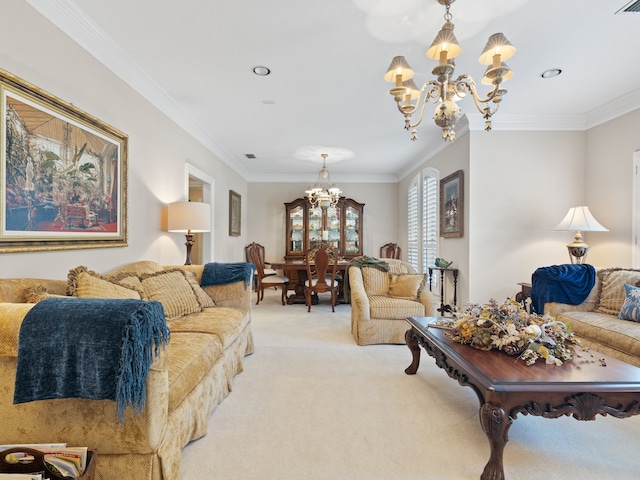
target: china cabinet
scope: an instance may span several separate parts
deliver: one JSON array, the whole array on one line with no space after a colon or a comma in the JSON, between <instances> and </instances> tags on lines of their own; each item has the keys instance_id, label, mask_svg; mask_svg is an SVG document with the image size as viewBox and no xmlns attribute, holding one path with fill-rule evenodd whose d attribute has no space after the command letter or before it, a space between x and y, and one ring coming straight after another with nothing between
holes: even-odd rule
<instances>
[{"instance_id":1,"label":"china cabinet","mask_svg":"<svg viewBox=\"0 0 640 480\"><path fill-rule=\"evenodd\" d=\"M286 211L286 260L303 259L306 250L318 243L324 241L329 243L338 250L341 257L349 259L362 255L363 204L351 199L342 197L335 208L330 207L325 209L318 207L312 207L307 198L299 198L291 202L285 203Z\"/></svg>"}]
</instances>

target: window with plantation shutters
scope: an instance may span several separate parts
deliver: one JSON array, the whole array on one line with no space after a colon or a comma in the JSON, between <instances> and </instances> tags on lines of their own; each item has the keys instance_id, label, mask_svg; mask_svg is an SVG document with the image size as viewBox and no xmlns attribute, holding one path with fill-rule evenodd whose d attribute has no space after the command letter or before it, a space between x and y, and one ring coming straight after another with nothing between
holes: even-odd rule
<instances>
[{"instance_id":1,"label":"window with plantation shutters","mask_svg":"<svg viewBox=\"0 0 640 480\"><path fill-rule=\"evenodd\" d=\"M439 173L436 169L428 168L423 170L414 178L409 187L408 194L408 263L419 272L427 272L429 267L434 265L435 260L438 256L438 197ZM436 283L437 279L435 276L432 282Z\"/></svg>"},{"instance_id":2,"label":"window with plantation shutters","mask_svg":"<svg viewBox=\"0 0 640 480\"><path fill-rule=\"evenodd\" d=\"M408 193L408 239L407 262L418 272L420 271L419 254L419 218L418 214L419 208L419 174L411 183Z\"/></svg>"}]
</instances>

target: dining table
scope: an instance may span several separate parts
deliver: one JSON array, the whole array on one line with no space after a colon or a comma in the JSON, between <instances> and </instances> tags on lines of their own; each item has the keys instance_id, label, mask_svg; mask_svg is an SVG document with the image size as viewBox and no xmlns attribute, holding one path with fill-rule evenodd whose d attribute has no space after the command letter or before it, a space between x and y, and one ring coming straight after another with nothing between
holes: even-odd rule
<instances>
[{"instance_id":1,"label":"dining table","mask_svg":"<svg viewBox=\"0 0 640 480\"><path fill-rule=\"evenodd\" d=\"M306 304L304 289L305 283L307 279L307 267L305 261L301 259L292 259L273 262L267 262L273 270L283 270L285 276L295 280L293 287L294 293L288 296L286 302L288 304ZM351 260L339 259L337 264L336 275L340 274L339 282L340 284L338 295L337 303L345 303L343 285L344 273ZM319 301L316 293L312 298L312 304L316 305ZM289 289L293 289L290 283Z\"/></svg>"}]
</instances>

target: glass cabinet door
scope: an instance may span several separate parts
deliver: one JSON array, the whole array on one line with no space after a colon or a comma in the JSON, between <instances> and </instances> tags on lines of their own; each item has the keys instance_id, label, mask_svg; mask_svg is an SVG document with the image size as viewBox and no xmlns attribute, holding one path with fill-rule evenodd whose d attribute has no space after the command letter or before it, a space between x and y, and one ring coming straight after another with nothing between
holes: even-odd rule
<instances>
[{"instance_id":1,"label":"glass cabinet door","mask_svg":"<svg viewBox=\"0 0 640 480\"><path fill-rule=\"evenodd\" d=\"M301 254L304 252L304 206L300 205L292 208L288 211L289 216L288 220L289 224L288 232L289 231L288 247L289 253L294 254L298 253Z\"/></svg>"},{"instance_id":2,"label":"glass cabinet door","mask_svg":"<svg viewBox=\"0 0 640 480\"><path fill-rule=\"evenodd\" d=\"M309 249L322 241L323 229L323 211L319 208L309 208L309 223L308 221L309 228L308 233Z\"/></svg>"},{"instance_id":3,"label":"glass cabinet door","mask_svg":"<svg viewBox=\"0 0 640 480\"><path fill-rule=\"evenodd\" d=\"M326 227L325 240L333 247L340 251L340 214L341 210L337 207L335 208L328 208L326 211Z\"/></svg>"},{"instance_id":4,"label":"glass cabinet door","mask_svg":"<svg viewBox=\"0 0 640 480\"><path fill-rule=\"evenodd\" d=\"M345 229L344 233L345 245L345 255L361 254L361 247L360 243L361 239L361 222L360 213L361 209L356 208L352 206L347 206L345 210Z\"/></svg>"}]
</instances>

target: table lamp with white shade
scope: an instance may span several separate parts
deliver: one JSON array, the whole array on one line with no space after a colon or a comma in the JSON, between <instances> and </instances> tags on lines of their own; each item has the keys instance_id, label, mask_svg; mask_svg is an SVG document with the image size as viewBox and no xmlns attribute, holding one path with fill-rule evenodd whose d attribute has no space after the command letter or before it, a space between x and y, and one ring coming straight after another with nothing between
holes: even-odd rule
<instances>
[{"instance_id":1,"label":"table lamp with white shade","mask_svg":"<svg viewBox=\"0 0 640 480\"><path fill-rule=\"evenodd\" d=\"M588 206L577 206L571 208L559 225L553 229L557 231L576 231L575 237L573 242L567 245L567 247L572 264L582 264L585 262L589 246L584 242L581 231L609 231L596 220L590 212Z\"/></svg>"},{"instance_id":2,"label":"table lamp with white shade","mask_svg":"<svg viewBox=\"0 0 640 480\"><path fill-rule=\"evenodd\" d=\"M192 260L191 251L194 244L194 237L192 233L209 232L211 228L211 210L210 205L205 203L184 201L172 203L168 205L168 232L186 232L186 258L185 265L192 265Z\"/></svg>"}]
</instances>

